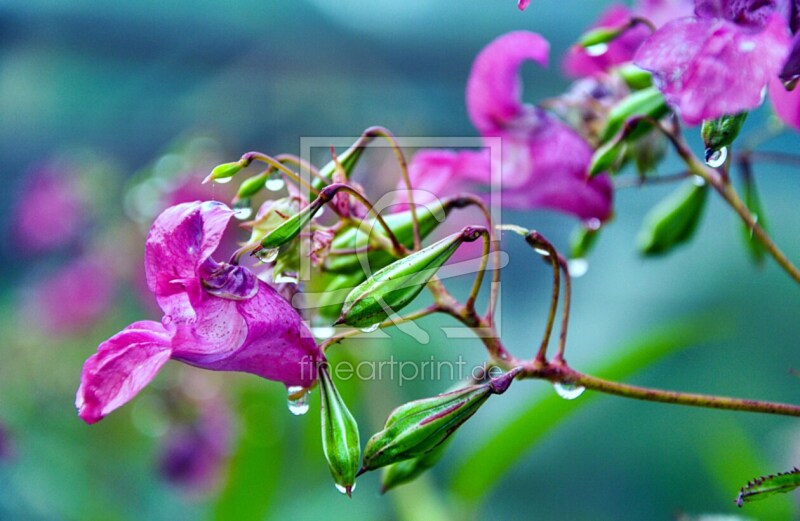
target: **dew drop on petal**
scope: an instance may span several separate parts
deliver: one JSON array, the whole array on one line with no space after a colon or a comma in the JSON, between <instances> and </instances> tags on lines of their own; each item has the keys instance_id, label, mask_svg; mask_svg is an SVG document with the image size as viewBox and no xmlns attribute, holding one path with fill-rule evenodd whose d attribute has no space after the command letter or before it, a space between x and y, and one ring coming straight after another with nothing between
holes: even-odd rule
<instances>
[{"instance_id":1,"label":"dew drop on petal","mask_svg":"<svg viewBox=\"0 0 800 521\"><path fill-rule=\"evenodd\" d=\"M608 51L608 45L604 43L597 43L599 44L592 45L585 48L586 53L590 56L595 57L600 56L604 54Z\"/></svg>"},{"instance_id":2,"label":"dew drop on petal","mask_svg":"<svg viewBox=\"0 0 800 521\"><path fill-rule=\"evenodd\" d=\"M578 278L584 276L588 272L589 266L588 260L584 258L576 258L568 260L568 267L569 273L572 278Z\"/></svg>"},{"instance_id":3,"label":"dew drop on petal","mask_svg":"<svg viewBox=\"0 0 800 521\"><path fill-rule=\"evenodd\" d=\"M579 386L572 383L566 382L558 382L553 384L554 389L559 396L564 399L569 400L573 400L577 398L582 395L585 390L585 387Z\"/></svg>"},{"instance_id":4,"label":"dew drop on petal","mask_svg":"<svg viewBox=\"0 0 800 521\"><path fill-rule=\"evenodd\" d=\"M310 389L298 397L294 398L292 396L303 391L305 389L300 386L290 386L287 390L289 396L288 403L288 409L293 415L298 416L306 414L310 407Z\"/></svg>"},{"instance_id":5,"label":"dew drop on petal","mask_svg":"<svg viewBox=\"0 0 800 521\"><path fill-rule=\"evenodd\" d=\"M356 483L349 487L344 486L337 483L336 482L335 486L338 491L343 494L349 495L356 490Z\"/></svg>"},{"instance_id":6,"label":"dew drop on petal","mask_svg":"<svg viewBox=\"0 0 800 521\"><path fill-rule=\"evenodd\" d=\"M361 328L361 331L365 333L371 333L375 331L379 328L380 324L381 323L376 323L371 325L364 328Z\"/></svg>"},{"instance_id":7,"label":"dew drop on petal","mask_svg":"<svg viewBox=\"0 0 800 521\"><path fill-rule=\"evenodd\" d=\"M255 256L263 263L269 263L274 261L277 257L279 252L279 248L273 248L269 249L262 249L256 252Z\"/></svg>"},{"instance_id":8,"label":"dew drop on petal","mask_svg":"<svg viewBox=\"0 0 800 521\"><path fill-rule=\"evenodd\" d=\"M274 192L279 191L284 188L285 182L281 174L273 174L266 180L265 184L265 188L270 191Z\"/></svg>"},{"instance_id":9,"label":"dew drop on petal","mask_svg":"<svg viewBox=\"0 0 800 521\"><path fill-rule=\"evenodd\" d=\"M712 152L707 156L706 163L709 166L713 168L717 168L723 165L727 158L728 154L727 147L721 147L721 148Z\"/></svg>"},{"instance_id":10,"label":"dew drop on petal","mask_svg":"<svg viewBox=\"0 0 800 521\"><path fill-rule=\"evenodd\" d=\"M232 181L233 179L232 175L231 177L226 177L222 178L214 179L214 182L218 184L226 184Z\"/></svg>"},{"instance_id":11,"label":"dew drop on petal","mask_svg":"<svg viewBox=\"0 0 800 521\"><path fill-rule=\"evenodd\" d=\"M249 218L252 214L252 210L249 205L246 206L234 207L234 217L239 220L244 220Z\"/></svg>"}]
</instances>

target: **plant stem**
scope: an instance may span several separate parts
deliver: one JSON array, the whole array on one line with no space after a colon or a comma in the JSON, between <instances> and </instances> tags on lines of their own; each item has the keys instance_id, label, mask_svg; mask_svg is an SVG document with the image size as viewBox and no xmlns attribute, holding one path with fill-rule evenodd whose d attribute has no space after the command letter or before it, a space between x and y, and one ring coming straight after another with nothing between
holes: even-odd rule
<instances>
[{"instance_id":1,"label":"plant stem","mask_svg":"<svg viewBox=\"0 0 800 521\"><path fill-rule=\"evenodd\" d=\"M465 305L469 309L474 309L475 302L480 291L486 270L491 251L491 228L487 228L487 232L483 236L483 240L484 246L478 272Z\"/></svg>"},{"instance_id":2,"label":"plant stem","mask_svg":"<svg viewBox=\"0 0 800 521\"><path fill-rule=\"evenodd\" d=\"M315 194L319 194L319 190L316 189L304 179L296 173L287 167L281 162L275 158L266 154L259 152L253 151L244 154L241 159L248 165L254 160L262 162L278 170L283 174L308 189Z\"/></svg>"},{"instance_id":3,"label":"plant stem","mask_svg":"<svg viewBox=\"0 0 800 521\"><path fill-rule=\"evenodd\" d=\"M541 254L543 253L551 263L553 270L553 286L550 307L544 335L534 361L541 364L546 363L546 353L557 310L559 294L560 294L560 273L559 256L554 246L539 233L534 230L525 235L525 239L527 243Z\"/></svg>"}]
</instances>

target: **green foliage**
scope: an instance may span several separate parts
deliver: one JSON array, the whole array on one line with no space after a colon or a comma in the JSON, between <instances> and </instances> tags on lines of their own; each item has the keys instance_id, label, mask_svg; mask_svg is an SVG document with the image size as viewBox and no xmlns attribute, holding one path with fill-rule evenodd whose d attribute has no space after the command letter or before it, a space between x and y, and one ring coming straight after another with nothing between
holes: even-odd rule
<instances>
[{"instance_id":1,"label":"green foliage","mask_svg":"<svg viewBox=\"0 0 800 521\"><path fill-rule=\"evenodd\" d=\"M694 181L689 181L655 206L645 218L637 240L639 250L645 255L657 255L667 253L677 246L686 242L692 237L699 225L707 199L708 187L704 185L698 186Z\"/></svg>"}]
</instances>

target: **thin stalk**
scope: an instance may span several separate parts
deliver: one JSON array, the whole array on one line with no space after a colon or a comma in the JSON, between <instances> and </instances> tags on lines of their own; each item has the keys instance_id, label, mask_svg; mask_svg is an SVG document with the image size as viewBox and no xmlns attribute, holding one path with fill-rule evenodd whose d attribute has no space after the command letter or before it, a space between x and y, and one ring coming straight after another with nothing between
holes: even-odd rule
<instances>
[{"instance_id":1,"label":"thin stalk","mask_svg":"<svg viewBox=\"0 0 800 521\"><path fill-rule=\"evenodd\" d=\"M282 163L291 163L302 169L306 170L316 178L322 180L325 185L330 184L330 180L321 175L318 169L314 165L295 155L286 153L281 153L274 158Z\"/></svg>"},{"instance_id":2,"label":"thin stalk","mask_svg":"<svg viewBox=\"0 0 800 521\"><path fill-rule=\"evenodd\" d=\"M254 160L262 162L278 170L284 175L295 181L315 194L319 194L319 190L315 188L299 175L287 167L281 162L275 158L264 153L252 151L247 153L242 156L241 160L245 162L245 166L249 165Z\"/></svg>"},{"instance_id":3,"label":"thin stalk","mask_svg":"<svg viewBox=\"0 0 800 521\"><path fill-rule=\"evenodd\" d=\"M491 244L490 232L487 229L487 233L483 233L483 251L478 272L477 273L469 295L465 305L469 309L474 310L474 306L482 284L490 256Z\"/></svg>"},{"instance_id":4,"label":"thin stalk","mask_svg":"<svg viewBox=\"0 0 800 521\"><path fill-rule=\"evenodd\" d=\"M546 364L546 353L556 315L560 290L560 273L559 256L554 246L536 231L531 231L525 237L526 242L536 250L543 250L547 255L553 268L553 288L549 313L543 337L538 351L534 359L535 363Z\"/></svg>"},{"instance_id":5,"label":"thin stalk","mask_svg":"<svg viewBox=\"0 0 800 521\"><path fill-rule=\"evenodd\" d=\"M419 319L442 310L436 303L425 308L401 317L393 317L386 320L379 324L378 329L380 329ZM350 329L337 335L331 337L320 343L319 348L323 353L330 347L348 338L355 337L364 333L359 329Z\"/></svg>"}]
</instances>

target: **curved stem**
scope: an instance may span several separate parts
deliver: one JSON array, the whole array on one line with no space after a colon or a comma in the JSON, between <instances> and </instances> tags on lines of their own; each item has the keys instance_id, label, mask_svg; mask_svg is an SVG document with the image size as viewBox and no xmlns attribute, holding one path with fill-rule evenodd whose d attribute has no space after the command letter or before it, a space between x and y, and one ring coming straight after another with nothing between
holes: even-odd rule
<instances>
[{"instance_id":1,"label":"curved stem","mask_svg":"<svg viewBox=\"0 0 800 521\"><path fill-rule=\"evenodd\" d=\"M483 239L484 245L479 268L469 295L465 305L469 309L474 310L474 306L482 284L490 255L491 247L491 242L490 233L487 229L487 233L483 234Z\"/></svg>"},{"instance_id":2,"label":"curved stem","mask_svg":"<svg viewBox=\"0 0 800 521\"><path fill-rule=\"evenodd\" d=\"M544 334L538 351L534 359L535 363L546 364L546 353L556 315L560 290L560 268L558 254L554 246L536 231L532 231L525 235L525 241L539 253L549 258L551 264L553 268L553 287L549 312Z\"/></svg>"},{"instance_id":3,"label":"curved stem","mask_svg":"<svg viewBox=\"0 0 800 521\"><path fill-rule=\"evenodd\" d=\"M292 163L302 169L306 169L311 175L320 180L326 185L330 183L330 180L321 175L317 167L305 160L295 155L286 153L281 153L274 158L282 163Z\"/></svg>"},{"instance_id":4,"label":"curved stem","mask_svg":"<svg viewBox=\"0 0 800 521\"><path fill-rule=\"evenodd\" d=\"M559 264L563 272L564 278L564 293L561 328L558 349L554 359L555 363L563 363L570 314L571 302L571 277L567 261L562 256L557 254Z\"/></svg>"},{"instance_id":5,"label":"curved stem","mask_svg":"<svg viewBox=\"0 0 800 521\"><path fill-rule=\"evenodd\" d=\"M252 151L243 155L241 159L245 164L246 167L248 165L254 160L262 162L279 171L286 176L292 179L315 194L319 194L319 190L315 188L309 183L295 172L288 168L281 162L275 158L264 153Z\"/></svg>"}]
</instances>

